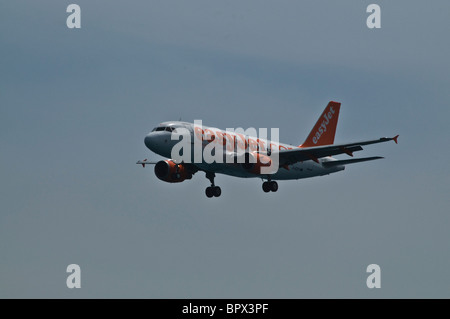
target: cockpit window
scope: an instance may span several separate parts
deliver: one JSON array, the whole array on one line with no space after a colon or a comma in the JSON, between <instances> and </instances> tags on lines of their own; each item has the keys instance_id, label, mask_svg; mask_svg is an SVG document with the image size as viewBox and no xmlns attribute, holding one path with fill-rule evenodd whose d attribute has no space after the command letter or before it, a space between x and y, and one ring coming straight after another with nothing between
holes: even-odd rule
<instances>
[{"instance_id":1,"label":"cockpit window","mask_svg":"<svg viewBox=\"0 0 450 319\"><path fill-rule=\"evenodd\" d=\"M157 131L165 131L172 132L176 129L174 127L168 126L159 126L161 127L157 127L152 130L152 132Z\"/></svg>"}]
</instances>

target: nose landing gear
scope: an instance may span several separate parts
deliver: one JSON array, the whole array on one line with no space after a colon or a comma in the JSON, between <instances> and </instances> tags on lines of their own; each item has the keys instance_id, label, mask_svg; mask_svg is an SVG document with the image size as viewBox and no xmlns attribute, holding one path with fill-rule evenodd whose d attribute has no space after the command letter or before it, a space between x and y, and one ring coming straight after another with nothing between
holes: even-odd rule
<instances>
[{"instance_id":1,"label":"nose landing gear","mask_svg":"<svg viewBox=\"0 0 450 319\"><path fill-rule=\"evenodd\" d=\"M221 188L217 186L206 187L205 193L208 198L215 197L219 197L221 194Z\"/></svg>"},{"instance_id":2,"label":"nose landing gear","mask_svg":"<svg viewBox=\"0 0 450 319\"><path fill-rule=\"evenodd\" d=\"M211 186L206 188L205 193L208 198L215 197L219 197L221 194L221 189L219 186L215 186L214 182L215 174L210 172L207 172L206 174L206 178L208 178L210 180L211 184Z\"/></svg>"}]
</instances>

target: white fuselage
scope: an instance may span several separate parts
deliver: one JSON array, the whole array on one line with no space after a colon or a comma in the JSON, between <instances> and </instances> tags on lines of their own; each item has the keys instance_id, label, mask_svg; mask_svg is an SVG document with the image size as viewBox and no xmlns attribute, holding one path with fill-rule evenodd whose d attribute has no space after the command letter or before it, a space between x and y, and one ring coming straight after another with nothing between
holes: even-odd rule
<instances>
[{"instance_id":1,"label":"white fuselage","mask_svg":"<svg viewBox=\"0 0 450 319\"><path fill-rule=\"evenodd\" d=\"M269 149L273 152L280 150L297 148L298 146L275 142L268 140L244 135L205 126L198 127L191 123L174 121L170 122L160 123L161 127L182 128L189 130L191 137L192 155L194 152L194 142L201 143L203 150L209 143L217 143L226 151L234 152L237 149L242 152L265 152ZM270 179L275 180L288 180L305 178L330 174L339 171L344 170L345 166L337 166L326 168L320 163L327 161L334 161L335 159L331 157L319 159L319 164L312 160L303 161L290 165L280 167L276 173L270 175ZM154 152L164 157L171 158L172 149L180 140L172 140L172 132L168 130L160 130L155 129L146 136L144 141L146 146ZM247 178L252 177L267 178L267 175L254 174L246 170L238 163L231 164L223 163L208 163L203 160L201 162L192 162L197 168L204 171L224 174L239 177ZM227 143L227 141L234 141L234 143Z\"/></svg>"}]
</instances>

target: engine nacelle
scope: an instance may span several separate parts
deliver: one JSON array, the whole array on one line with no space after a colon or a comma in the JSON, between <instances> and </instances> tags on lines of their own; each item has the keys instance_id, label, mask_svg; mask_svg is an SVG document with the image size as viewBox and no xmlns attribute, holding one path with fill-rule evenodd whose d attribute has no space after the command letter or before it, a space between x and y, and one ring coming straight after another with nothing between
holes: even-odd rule
<instances>
[{"instance_id":1,"label":"engine nacelle","mask_svg":"<svg viewBox=\"0 0 450 319\"><path fill-rule=\"evenodd\" d=\"M171 183L175 183L182 182L187 179L192 179L192 173L188 171L186 167L182 164L177 165L171 160L163 160L165 161L160 161L155 165L154 170L155 174L160 180Z\"/></svg>"},{"instance_id":2,"label":"engine nacelle","mask_svg":"<svg viewBox=\"0 0 450 319\"><path fill-rule=\"evenodd\" d=\"M255 174L261 174L261 168L264 167L270 167L272 163L272 161L269 156L258 153L245 153L245 162L241 164L244 169L249 172Z\"/></svg>"}]
</instances>

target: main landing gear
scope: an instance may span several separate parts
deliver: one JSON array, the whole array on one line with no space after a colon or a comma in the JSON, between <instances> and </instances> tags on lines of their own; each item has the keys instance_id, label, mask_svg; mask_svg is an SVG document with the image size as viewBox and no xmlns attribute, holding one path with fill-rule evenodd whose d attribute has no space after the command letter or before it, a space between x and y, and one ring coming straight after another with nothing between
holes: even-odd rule
<instances>
[{"instance_id":1,"label":"main landing gear","mask_svg":"<svg viewBox=\"0 0 450 319\"><path fill-rule=\"evenodd\" d=\"M207 172L206 174L206 178L208 178L210 180L211 184L211 186L206 188L205 193L208 198L215 197L219 197L221 194L221 189L219 186L215 186L214 182L215 174L210 172Z\"/></svg>"},{"instance_id":2,"label":"main landing gear","mask_svg":"<svg viewBox=\"0 0 450 319\"><path fill-rule=\"evenodd\" d=\"M270 178L267 182L263 182L262 188L264 192L271 192L269 191L276 192L278 189L278 185L276 181L271 181Z\"/></svg>"}]
</instances>

